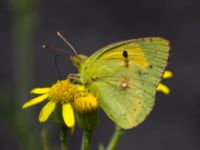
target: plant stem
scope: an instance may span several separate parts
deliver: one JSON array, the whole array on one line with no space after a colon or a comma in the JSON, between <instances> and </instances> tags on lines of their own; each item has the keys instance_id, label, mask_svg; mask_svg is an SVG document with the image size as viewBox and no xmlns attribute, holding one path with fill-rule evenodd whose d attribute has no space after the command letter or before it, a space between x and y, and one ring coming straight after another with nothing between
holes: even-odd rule
<instances>
[{"instance_id":1,"label":"plant stem","mask_svg":"<svg viewBox=\"0 0 200 150\"><path fill-rule=\"evenodd\" d=\"M41 139L42 137L43 146L44 150L49 150L49 148L48 137L47 130L44 126L41 132Z\"/></svg>"},{"instance_id":2,"label":"plant stem","mask_svg":"<svg viewBox=\"0 0 200 150\"><path fill-rule=\"evenodd\" d=\"M15 90L9 95L13 95L12 99L14 106L12 105L13 114L12 112L13 118L4 118L7 120L14 121L11 124L17 134L17 138L20 142L19 143L19 149L28 149L30 150L41 149L39 142L39 138L34 138L39 134L35 131L30 135L29 133L33 123L33 120L31 120L31 113L25 114L19 109L19 105L21 105L23 100L28 98L29 89L32 87L34 79L34 65L33 61L34 51L33 49L34 37L37 30L38 21L39 13L38 15L39 9L39 0L9 0L5 2L7 2L10 12L11 22L8 26L11 28L10 33L12 40L12 44L11 42L10 48L12 48L12 54L9 54L10 57L12 57L13 80L14 86L13 84Z\"/></svg>"},{"instance_id":3,"label":"plant stem","mask_svg":"<svg viewBox=\"0 0 200 150\"><path fill-rule=\"evenodd\" d=\"M61 145L61 150L68 150L67 141L67 127L61 127L60 139Z\"/></svg>"},{"instance_id":4,"label":"plant stem","mask_svg":"<svg viewBox=\"0 0 200 150\"><path fill-rule=\"evenodd\" d=\"M108 145L106 150L115 150L116 146L120 140L124 132L124 130L118 126L116 124L115 130Z\"/></svg>"},{"instance_id":5,"label":"plant stem","mask_svg":"<svg viewBox=\"0 0 200 150\"><path fill-rule=\"evenodd\" d=\"M81 149L82 150L90 150L91 141L92 131L93 130L86 130L86 128L83 132L82 144Z\"/></svg>"}]
</instances>

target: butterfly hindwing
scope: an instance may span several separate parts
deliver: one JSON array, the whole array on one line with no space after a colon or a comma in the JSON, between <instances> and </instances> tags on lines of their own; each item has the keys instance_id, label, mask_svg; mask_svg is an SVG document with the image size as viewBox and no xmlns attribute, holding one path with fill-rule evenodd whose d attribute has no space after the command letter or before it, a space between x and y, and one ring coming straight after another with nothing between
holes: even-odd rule
<instances>
[{"instance_id":1,"label":"butterfly hindwing","mask_svg":"<svg viewBox=\"0 0 200 150\"><path fill-rule=\"evenodd\" d=\"M154 103L156 88L160 81L163 72L166 66L169 53L169 42L161 38L144 38L142 39L125 41L112 44L105 47L99 50L89 57L81 67L80 71L81 81L85 86L99 98L101 106L110 118L115 122L122 128L131 128L137 125L144 120L149 113L152 109Z\"/></svg>"},{"instance_id":2,"label":"butterfly hindwing","mask_svg":"<svg viewBox=\"0 0 200 150\"><path fill-rule=\"evenodd\" d=\"M98 80L88 85L88 87L91 91L95 92L97 96L100 100L101 107L103 108L110 118L120 126L123 128L130 128L137 125L138 124L142 121L152 108L154 101L154 88L145 88L143 87L148 87L149 83L147 79L148 76L144 75L140 75L136 72L138 72L137 66L135 66L135 68L130 67L132 68L130 69L135 72L130 73L125 70L120 70L118 71L123 71L123 73L114 75L111 77L101 79L103 80ZM142 80L140 76L144 76ZM134 76L134 78L132 77L130 76Z\"/></svg>"}]
</instances>

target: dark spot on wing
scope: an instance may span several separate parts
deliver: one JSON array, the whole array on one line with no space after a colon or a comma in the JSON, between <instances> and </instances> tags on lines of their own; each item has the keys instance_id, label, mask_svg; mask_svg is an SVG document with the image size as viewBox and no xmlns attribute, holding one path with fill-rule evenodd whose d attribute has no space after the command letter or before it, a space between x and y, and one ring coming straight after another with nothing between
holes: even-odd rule
<instances>
[{"instance_id":1,"label":"dark spot on wing","mask_svg":"<svg viewBox=\"0 0 200 150\"><path fill-rule=\"evenodd\" d=\"M122 54L125 58L128 58L128 53L125 49Z\"/></svg>"},{"instance_id":2,"label":"dark spot on wing","mask_svg":"<svg viewBox=\"0 0 200 150\"><path fill-rule=\"evenodd\" d=\"M129 65L128 53L125 49L122 54L125 59L125 67L128 67Z\"/></svg>"}]
</instances>

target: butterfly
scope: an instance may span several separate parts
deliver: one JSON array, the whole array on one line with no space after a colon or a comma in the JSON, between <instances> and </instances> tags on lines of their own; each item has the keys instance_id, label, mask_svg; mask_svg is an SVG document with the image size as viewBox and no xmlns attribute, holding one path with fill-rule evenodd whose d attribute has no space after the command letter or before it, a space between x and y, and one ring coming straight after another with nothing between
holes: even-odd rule
<instances>
[{"instance_id":1,"label":"butterfly","mask_svg":"<svg viewBox=\"0 0 200 150\"><path fill-rule=\"evenodd\" d=\"M168 40L158 37L148 37L146 38L134 39L123 41L117 42L106 46L98 50L90 56L88 57L84 55L80 54L75 55L71 57L73 64L78 68L80 77L80 83L85 86L88 90L98 97L101 107L105 112L111 120L113 120L116 124L122 128L127 129L132 128L143 122L150 112L151 112L155 102L156 89L159 84L168 61L170 48Z\"/></svg>"}]
</instances>

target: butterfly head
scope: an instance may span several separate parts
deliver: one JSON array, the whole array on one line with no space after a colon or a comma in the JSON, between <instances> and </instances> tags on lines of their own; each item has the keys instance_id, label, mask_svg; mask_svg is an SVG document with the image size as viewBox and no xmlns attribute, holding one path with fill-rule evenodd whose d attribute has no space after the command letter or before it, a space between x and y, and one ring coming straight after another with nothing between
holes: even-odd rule
<instances>
[{"instance_id":1,"label":"butterfly head","mask_svg":"<svg viewBox=\"0 0 200 150\"><path fill-rule=\"evenodd\" d=\"M80 68L83 63L88 57L86 55L80 54L76 54L78 55L72 55L70 58L74 66L77 66L75 67Z\"/></svg>"},{"instance_id":2,"label":"butterfly head","mask_svg":"<svg viewBox=\"0 0 200 150\"><path fill-rule=\"evenodd\" d=\"M79 69L80 68L82 63L87 59L87 56L80 54L78 54L74 47L70 44L64 36L59 32L57 32L57 35L70 47L72 54L70 58L72 62L74 65L75 66Z\"/></svg>"}]
</instances>

